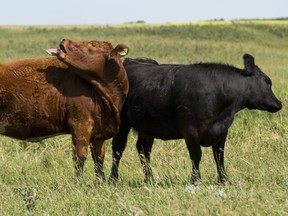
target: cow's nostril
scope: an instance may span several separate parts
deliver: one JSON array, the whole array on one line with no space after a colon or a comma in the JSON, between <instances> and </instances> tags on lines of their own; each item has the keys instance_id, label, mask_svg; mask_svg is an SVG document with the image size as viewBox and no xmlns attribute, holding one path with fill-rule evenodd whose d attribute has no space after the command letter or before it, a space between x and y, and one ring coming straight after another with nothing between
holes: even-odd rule
<instances>
[{"instance_id":1,"label":"cow's nostril","mask_svg":"<svg viewBox=\"0 0 288 216\"><path fill-rule=\"evenodd\" d=\"M278 106L279 110L283 109L282 108L282 103L280 102L279 101Z\"/></svg>"}]
</instances>

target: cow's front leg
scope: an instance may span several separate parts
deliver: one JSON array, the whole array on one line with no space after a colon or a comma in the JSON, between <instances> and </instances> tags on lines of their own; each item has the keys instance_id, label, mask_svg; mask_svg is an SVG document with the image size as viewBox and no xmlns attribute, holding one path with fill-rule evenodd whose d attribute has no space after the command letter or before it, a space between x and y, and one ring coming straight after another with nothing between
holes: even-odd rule
<instances>
[{"instance_id":1,"label":"cow's front leg","mask_svg":"<svg viewBox=\"0 0 288 216\"><path fill-rule=\"evenodd\" d=\"M191 184L195 185L199 185L201 182L201 178L199 166L201 160L202 154L202 152L200 144L197 133L192 129L190 129L189 133L186 134L184 138L185 138L186 145L188 149L190 157L192 164L192 169Z\"/></svg>"},{"instance_id":2,"label":"cow's front leg","mask_svg":"<svg viewBox=\"0 0 288 216\"><path fill-rule=\"evenodd\" d=\"M224 166L224 151L225 143L227 135L228 132L226 132L224 136L223 134L223 137L220 142L215 145L212 146L214 158L216 163L218 175L218 182L224 184L228 184L229 182Z\"/></svg>"},{"instance_id":3,"label":"cow's front leg","mask_svg":"<svg viewBox=\"0 0 288 216\"><path fill-rule=\"evenodd\" d=\"M106 181L105 175L103 170L103 166L106 149L106 147L104 141L105 140L91 139L91 145L90 145L92 157L94 161L95 168L95 172L97 180L102 181Z\"/></svg>"},{"instance_id":4,"label":"cow's front leg","mask_svg":"<svg viewBox=\"0 0 288 216\"><path fill-rule=\"evenodd\" d=\"M199 185L201 182L201 178L200 169L199 167L202 155L202 151L200 145L190 146L192 145L187 145L190 157L192 164L192 169L191 184L195 185Z\"/></svg>"},{"instance_id":5,"label":"cow's front leg","mask_svg":"<svg viewBox=\"0 0 288 216\"><path fill-rule=\"evenodd\" d=\"M82 175L86 158L87 158L88 150L91 136L92 126L92 122L88 121L85 121L85 123L82 123L78 121L69 119L70 126L69 124L72 135L73 147L73 157L75 165L75 174L77 177Z\"/></svg>"},{"instance_id":6,"label":"cow's front leg","mask_svg":"<svg viewBox=\"0 0 288 216\"><path fill-rule=\"evenodd\" d=\"M72 135L73 145L73 156L75 167L75 174L77 177L82 176L85 162L87 157L88 151L88 149L89 137L80 136L74 135Z\"/></svg>"}]
</instances>

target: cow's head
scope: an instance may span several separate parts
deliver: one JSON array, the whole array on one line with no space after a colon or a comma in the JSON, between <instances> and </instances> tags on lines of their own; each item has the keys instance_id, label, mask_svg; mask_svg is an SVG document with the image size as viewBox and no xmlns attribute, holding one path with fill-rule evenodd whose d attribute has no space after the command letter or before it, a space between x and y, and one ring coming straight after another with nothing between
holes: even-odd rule
<instances>
[{"instance_id":1,"label":"cow's head","mask_svg":"<svg viewBox=\"0 0 288 216\"><path fill-rule=\"evenodd\" d=\"M279 111L282 107L282 103L277 99L272 90L272 84L271 80L259 67L255 65L255 61L253 56L248 54L243 55L244 64L245 68L243 73L251 78L250 81L247 82L248 86L249 95L248 97L246 106L250 109L254 109L265 110L269 112L275 112Z\"/></svg>"},{"instance_id":2,"label":"cow's head","mask_svg":"<svg viewBox=\"0 0 288 216\"><path fill-rule=\"evenodd\" d=\"M120 65L120 57L124 56L128 53L129 49L126 45L120 44L113 48L110 42L100 41L73 41L65 39L62 39L60 43L59 49L47 49L46 52L53 56L57 56L58 59L78 69L91 72L90 75L103 76L104 71L106 66L111 68L111 64L113 65ZM117 68L119 71L119 66ZM109 65L106 63L109 62Z\"/></svg>"}]
</instances>

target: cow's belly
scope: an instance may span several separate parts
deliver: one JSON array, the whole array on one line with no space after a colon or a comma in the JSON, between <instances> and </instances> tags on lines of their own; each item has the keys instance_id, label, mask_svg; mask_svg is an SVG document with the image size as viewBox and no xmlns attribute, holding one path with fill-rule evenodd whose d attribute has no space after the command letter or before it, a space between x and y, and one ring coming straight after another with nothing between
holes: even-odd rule
<instances>
[{"instance_id":1,"label":"cow's belly","mask_svg":"<svg viewBox=\"0 0 288 216\"><path fill-rule=\"evenodd\" d=\"M67 131L61 125L57 125L50 122L49 120L45 119L38 118L32 119L26 119L26 120L22 118L20 119L13 116L13 119L5 118L0 118L0 134L8 136L13 138L20 139L24 139L40 137L49 136L59 133L64 133Z\"/></svg>"},{"instance_id":2,"label":"cow's belly","mask_svg":"<svg viewBox=\"0 0 288 216\"><path fill-rule=\"evenodd\" d=\"M148 117L140 119L134 118L131 122L132 127L138 132L148 136L164 140L178 139L183 138L182 134L178 127L177 126L176 121L170 118L159 118L160 116L157 118L153 119L149 119Z\"/></svg>"},{"instance_id":3,"label":"cow's belly","mask_svg":"<svg viewBox=\"0 0 288 216\"><path fill-rule=\"evenodd\" d=\"M213 123L207 124L202 124L198 131L200 138L201 145L205 147L209 147L224 141L226 140L226 135L227 137L228 130L232 123L234 118L234 115L227 115L223 118L219 118L215 121Z\"/></svg>"}]
</instances>

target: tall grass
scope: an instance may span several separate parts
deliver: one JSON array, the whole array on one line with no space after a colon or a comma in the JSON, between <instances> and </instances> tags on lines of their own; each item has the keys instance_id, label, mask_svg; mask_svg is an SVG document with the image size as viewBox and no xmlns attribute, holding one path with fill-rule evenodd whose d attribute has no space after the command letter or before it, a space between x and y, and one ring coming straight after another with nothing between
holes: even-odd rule
<instances>
[{"instance_id":1,"label":"tall grass","mask_svg":"<svg viewBox=\"0 0 288 216\"><path fill-rule=\"evenodd\" d=\"M191 165L186 147L183 140L156 141L153 147L151 163L156 179L155 184L145 184L135 146L136 132L130 132L127 148L120 165L120 181L115 185L94 183L93 163L90 155L87 161L83 178L78 180L74 178L74 171L71 154L71 137L67 135L59 136L35 143L16 140L2 136L0 138L0 215L157 215L287 215L288 209L288 145L288 112L287 108L288 98L287 88L288 80L288 25L261 25L245 23L226 25L184 25L134 26L126 25L122 26L22 27L0 27L0 58L2 62L15 60L21 58L45 58L44 48L57 47L60 39L65 38L77 40L107 40L115 44L124 43L130 46L131 50L129 57L151 57L162 63L180 63L185 64L199 62L221 62L243 67L242 56L245 52L255 55L256 63L272 80L274 91L284 104L283 109L274 115L266 112L245 110L238 113L230 130L226 146L225 157L227 171L231 180L231 185L223 186L216 184L216 168L210 148L203 148L203 156L200 167L202 174L202 186L196 187L189 185ZM109 175L111 163L111 140L108 140L105 164L105 174Z\"/></svg>"}]
</instances>

